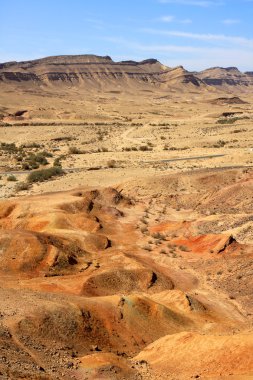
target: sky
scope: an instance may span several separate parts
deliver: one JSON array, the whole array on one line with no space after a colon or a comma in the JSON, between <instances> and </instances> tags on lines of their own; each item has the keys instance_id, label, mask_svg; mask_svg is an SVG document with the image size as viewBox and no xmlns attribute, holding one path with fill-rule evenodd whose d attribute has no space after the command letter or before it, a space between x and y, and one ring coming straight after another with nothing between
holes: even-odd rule
<instances>
[{"instance_id":1,"label":"sky","mask_svg":"<svg viewBox=\"0 0 253 380\"><path fill-rule=\"evenodd\" d=\"M217 66L226 67L235 66L244 71L253 71L253 0L0 0L0 62L28 60L54 55L83 54L110 55L115 61L128 60L141 60L154 57L167 66L172 67L182 65L189 70L199 70Z\"/></svg>"}]
</instances>

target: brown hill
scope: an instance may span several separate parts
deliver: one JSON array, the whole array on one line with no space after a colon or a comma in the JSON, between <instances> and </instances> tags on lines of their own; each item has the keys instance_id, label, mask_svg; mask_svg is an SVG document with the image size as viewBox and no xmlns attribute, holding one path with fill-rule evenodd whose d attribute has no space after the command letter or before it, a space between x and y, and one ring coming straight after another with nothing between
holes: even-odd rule
<instances>
[{"instance_id":1,"label":"brown hill","mask_svg":"<svg viewBox=\"0 0 253 380\"><path fill-rule=\"evenodd\" d=\"M236 67L223 68L219 67L214 67L197 73L198 78L200 78L204 83L208 85L221 87L223 86L227 87L231 87L235 86L240 87L243 89L253 85L253 79L251 73L243 73L239 71Z\"/></svg>"},{"instance_id":2,"label":"brown hill","mask_svg":"<svg viewBox=\"0 0 253 380\"><path fill-rule=\"evenodd\" d=\"M93 86L103 86L117 84L117 82L122 82L129 85L151 85L164 88L181 84L187 85L189 83L197 87L206 85L211 86L253 86L252 72L241 73L236 67L223 68L217 67L208 69L201 72L190 73L180 66L176 68L171 69L163 65L155 59L148 59L140 62L130 61L115 62L108 56L103 57L94 55L79 55L71 56L67 55L65 56L54 56L30 61L16 62L9 62L0 64L0 82L9 83L13 82L24 83L32 83L38 85L52 84L57 85L61 84L68 85Z\"/></svg>"},{"instance_id":3,"label":"brown hill","mask_svg":"<svg viewBox=\"0 0 253 380\"><path fill-rule=\"evenodd\" d=\"M195 86L203 85L202 81L181 67L172 70L153 59L149 59L139 62L132 61L114 62L109 56L101 57L93 55L78 55L76 56L58 56L23 62L11 62L0 64L0 82L8 83L15 82L24 84L31 83L38 85L47 85L51 84L56 85L62 84L66 85L100 87L112 86L118 84L141 86L149 87L147 85L167 87L171 85L192 83Z\"/></svg>"},{"instance_id":4,"label":"brown hill","mask_svg":"<svg viewBox=\"0 0 253 380\"><path fill-rule=\"evenodd\" d=\"M61 56L51 57L25 62L11 62L0 65L0 81L7 82L15 81L16 82L32 82L37 85L46 84L60 85L58 84L71 85L92 86L109 85L121 81L125 82L148 83L154 83L159 82L159 74L165 70L164 66L160 64L157 60L151 59L140 62L131 61L115 62L109 57L101 57L93 55L81 55L79 56Z\"/></svg>"},{"instance_id":5,"label":"brown hill","mask_svg":"<svg viewBox=\"0 0 253 380\"><path fill-rule=\"evenodd\" d=\"M247 215L252 191L252 172L243 173L238 169L220 173L197 172L190 174L157 177L155 186L149 180L139 183L135 181L120 184L121 191L111 188L85 189L12 199L0 203L0 265L1 350L0 373L12 379L158 379L188 379L195 375L210 378L252 373L252 283L250 273L252 264L252 246L238 242L225 231L221 234L209 231L201 234L201 227L210 220L215 227L227 212L226 207L230 207L231 196L237 197L239 214ZM176 197L176 187L184 184L187 192ZM135 186L149 191L149 195L137 196ZM159 218L157 208L169 205L169 210L162 212L163 219ZM216 212L208 217L205 212L213 208ZM164 194L158 199L152 192ZM234 366L234 360L239 360L240 365ZM219 184L219 188L213 193L214 186ZM227 231L232 227L227 220ZM192 195L199 190L197 199Z\"/></svg>"},{"instance_id":6,"label":"brown hill","mask_svg":"<svg viewBox=\"0 0 253 380\"><path fill-rule=\"evenodd\" d=\"M190 98L184 99L184 103L196 103L203 94L218 98L228 97L228 93L233 97L242 93L248 94L251 90L253 82L251 73L242 74L237 68L223 69L219 68L209 69L199 73L186 71L182 66L174 68L167 67L155 59L148 59L140 62L130 61L115 62L108 56L102 57L94 55L78 55L74 56L58 56L20 62L9 62L0 64L0 119L8 123L25 120L56 120L60 119L75 120L104 121L129 119L129 108L135 116L141 107L149 112L152 110L153 115L158 114L155 106L188 94Z\"/></svg>"},{"instance_id":7,"label":"brown hill","mask_svg":"<svg viewBox=\"0 0 253 380\"><path fill-rule=\"evenodd\" d=\"M212 336L200 335L192 333L182 333L171 336L164 337L149 346L134 359L148 362L152 369L159 373L163 379L168 379L168 372L171 376L175 375L177 379L194 378L209 379L222 378L228 374L233 375L238 375L237 379L243 379L245 374L249 373L253 374L253 338L252 334L247 335L229 336Z\"/></svg>"}]
</instances>

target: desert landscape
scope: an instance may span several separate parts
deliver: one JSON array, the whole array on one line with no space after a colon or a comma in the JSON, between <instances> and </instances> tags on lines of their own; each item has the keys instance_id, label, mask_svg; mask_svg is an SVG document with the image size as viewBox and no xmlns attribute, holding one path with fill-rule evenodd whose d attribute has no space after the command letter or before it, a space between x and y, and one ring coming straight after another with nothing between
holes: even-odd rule
<instances>
[{"instance_id":1,"label":"desert landscape","mask_svg":"<svg viewBox=\"0 0 253 380\"><path fill-rule=\"evenodd\" d=\"M234 67L223 68L217 67L191 73L182 67L168 67L154 59L115 62L108 56L84 55L65 55L20 62L0 63L0 273L0 379L64 379L88 380L92 379L181 380L197 379L230 380L253 380L253 134L253 72L242 72Z\"/></svg>"}]
</instances>

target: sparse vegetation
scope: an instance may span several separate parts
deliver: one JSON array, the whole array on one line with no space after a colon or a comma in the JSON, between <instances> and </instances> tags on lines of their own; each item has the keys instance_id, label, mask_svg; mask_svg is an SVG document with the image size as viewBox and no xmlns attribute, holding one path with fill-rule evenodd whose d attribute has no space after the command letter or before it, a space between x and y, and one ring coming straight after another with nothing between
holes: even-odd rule
<instances>
[{"instance_id":1,"label":"sparse vegetation","mask_svg":"<svg viewBox=\"0 0 253 380\"><path fill-rule=\"evenodd\" d=\"M83 153L82 150L81 150L78 148L74 146L70 146L72 147L69 147L69 153L72 154L82 154Z\"/></svg>"},{"instance_id":2,"label":"sparse vegetation","mask_svg":"<svg viewBox=\"0 0 253 380\"><path fill-rule=\"evenodd\" d=\"M151 151L154 149L152 147L147 145L144 145L139 147L139 151Z\"/></svg>"},{"instance_id":3,"label":"sparse vegetation","mask_svg":"<svg viewBox=\"0 0 253 380\"><path fill-rule=\"evenodd\" d=\"M249 117L245 116L241 116L243 117L230 117L224 118L217 120L217 124L234 124L236 121L245 119L249 119Z\"/></svg>"},{"instance_id":4,"label":"sparse vegetation","mask_svg":"<svg viewBox=\"0 0 253 380\"><path fill-rule=\"evenodd\" d=\"M115 168L116 166L116 161L114 160L109 160L107 163L107 167L110 168Z\"/></svg>"},{"instance_id":5,"label":"sparse vegetation","mask_svg":"<svg viewBox=\"0 0 253 380\"><path fill-rule=\"evenodd\" d=\"M40 148L44 145L42 145L38 143L33 142L31 143L22 144L21 147L22 148L31 148L29 149L33 148L38 149L36 148Z\"/></svg>"},{"instance_id":6,"label":"sparse vegetation","mask_svg":"<svg viewBox=\"0 0 253 380\"><path fill-rule=\"evenodd\" d=\"M166 239L165 235L164 235L159 232L156 232L152 234L152 236L153 238L158 240L158 241L162 240L166 240Z\"/></svg>"},{"instance_id":7,"label":"sparse vegetation","mask_svg":"<svg viewBox=\"0 0 253 380\"><path fill-rule=\"evenodd\" d=\"M8 153L15 153L19 151L17 150L19 150L15 144L16 143L1 143L0 148L0 150L4 151Z\"/></svg>"},{"instance_id":8,"label":"sparse vegetation","mask_svg":"<svg viewBox=\"0 0 253 380\"><path fill-rule=\"evenodd\" d=\"M53 156L52 154L46 151L41 151L43 152L33 153L29 153L27 157L24 152L24 155L23 153L22 168L25 170L37 169L38 168L42 165L44 166L48 164L49 163L47 159L48 158ZM19 156L16 158L18 162L22 158Z\"/></svg>"},{"instance_id":9,"label":"sparse vegetation","mask_svg":"<svg viewBox=\"0 0 253 380\"><path fill-rule=\"evenodd\" d=\"M56 158L55 159L53 163L53 166L60 167L62 167L61 160L65 158L62 154L61 156L60 156Z\"/></svg>"},{"instance_id":10,"label":"sparse vegetation","mask_svg":"<svg viewBox=\"0 0 253 380\"><path fill-rule=\"evenodd\" d=\"M30 186L27 182L21 182L17 184L15 188L15 189L17 192L22 191L28 190Z\"/></svg>"},{"instance_id":11,"label":"sparse vegetation","mask_svg":"<svg viewBox=\"0 0 253 380\"><path fill-rule=\"evenodd\" d=\"M227 143L227 142L223 140L219 140L212 146L215 148L219 148L224 147Z\"/></svg>"},{"instance_id":12,"label":"sparse vegetation","mask_svg":"<svg viewBox=\"0 0 253 380\"><path fill-rule=\"evenodd\" d=\"M56 176L59 176L64 174L64 172L61 167L57 166L54 166L47 169L43 169L31 172L28 177L27 179L28 183L41 182L42 182Z\"/></svg>"},{"instance_id":13,"label":"sparse vegetation","mask_svg":"<svg viewBox=\"0 0 253 380\"><path fill-rule=\"evenodd\" d=\"M17 181L17 179L15 175L10 175L8 176L7 177L7 181L13 182Z\"/></svg>"}]
</instances>

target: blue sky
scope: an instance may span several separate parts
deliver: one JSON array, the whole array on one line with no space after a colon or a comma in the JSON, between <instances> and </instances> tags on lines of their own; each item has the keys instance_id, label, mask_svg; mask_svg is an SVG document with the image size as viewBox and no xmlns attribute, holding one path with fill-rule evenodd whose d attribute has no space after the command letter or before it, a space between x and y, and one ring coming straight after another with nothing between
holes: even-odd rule
<instances>
[{"instance_id":1,"label":"blue sky","mask_svg":"<svg viewBox=\"0 0 253 380\"><path fill-rule=\"evenodd\" d=\"M253 0L0 0L0 62L33 59L51 55L72 54L86 54L109 55L116 60L156 58L165 64L171 67L182 65L189 70L199 70L215 66L238 66L242 71L253 70Z\"/></svg>"}]
</instances>

